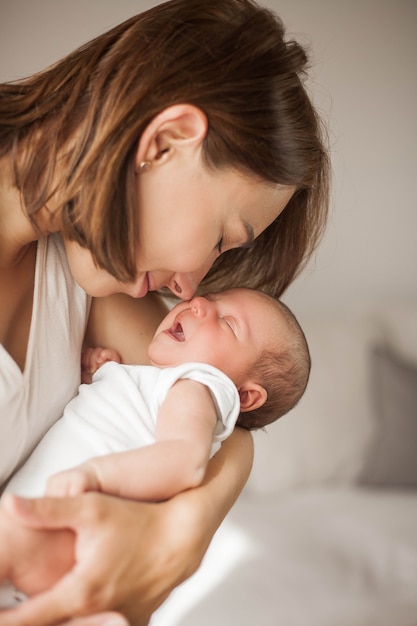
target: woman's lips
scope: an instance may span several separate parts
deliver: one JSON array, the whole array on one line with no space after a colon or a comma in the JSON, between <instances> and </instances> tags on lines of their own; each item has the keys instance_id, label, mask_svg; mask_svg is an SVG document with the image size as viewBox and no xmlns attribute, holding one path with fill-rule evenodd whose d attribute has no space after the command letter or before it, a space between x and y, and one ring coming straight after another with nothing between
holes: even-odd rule
<instances>
[{"instance_id":1,"label":"woman's lips","mask_svg":"<svg viewBox=\"0 0 417 626\"><path fill-rule=\"evenodd\" d=\"M131 293L131 295L135 298L141 298L147 295L148 291L150 290L149 283L148 275L146 272L139 288L135 293Z\"/></svg>"},{"instance_id":2,"label":"woman's lips","mask_svg":"<svg viewBox=\"0 0 417 626\"><path fill-rule=\"evenodd\" d=\"M146 274L146 278L148 286L148 290L151 291L156 291L161 288L159 287L161 286L156 285L153 279L151 274L148 271Z\"/></svg>"}]
</instances>

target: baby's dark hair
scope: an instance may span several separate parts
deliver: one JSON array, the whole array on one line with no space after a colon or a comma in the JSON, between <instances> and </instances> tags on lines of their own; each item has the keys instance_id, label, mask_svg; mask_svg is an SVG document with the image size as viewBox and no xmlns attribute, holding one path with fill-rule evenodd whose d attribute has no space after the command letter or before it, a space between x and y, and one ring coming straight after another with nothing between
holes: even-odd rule
<instances>
[{"instance_id":1,"label":"baby's dark hair","mask_svg":"<svg viewBox=\"0 0 417 626\"><path fill-rule=\"evenodd\" d=\"M285 335L280 337L279 342L272 343L270 347L264 350L251 371L252 378L266 389L267 399L263 406L248 412L241 412L236 425L251 430L260 429L275 421L288 412L296 405L304 393L308 382L311 366L310 354L306 338L298 321L286 304L267 295L273 302L285 319L287 331Z\"/></svg>"}]
</instances>

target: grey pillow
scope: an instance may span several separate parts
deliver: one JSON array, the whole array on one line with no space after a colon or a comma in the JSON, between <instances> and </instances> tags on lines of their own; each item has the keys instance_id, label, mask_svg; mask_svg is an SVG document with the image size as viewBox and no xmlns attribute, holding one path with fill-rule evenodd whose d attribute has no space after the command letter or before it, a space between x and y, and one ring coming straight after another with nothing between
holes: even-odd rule
<instances>
[{"instance_id":1,"label":"grey pillow","mask_svg":"<svg viewBox=\"0 0 417 626\"><path fill-rule=\"evenodd\" d=\"M384 346L379 346L372 351L371 358L371 370L373 402L377 424L376 435L371 448L362 477L360 482L371 485L413 487L417 486L417 366L404 360L390 349Z\"/></svg>"}]
</instances>

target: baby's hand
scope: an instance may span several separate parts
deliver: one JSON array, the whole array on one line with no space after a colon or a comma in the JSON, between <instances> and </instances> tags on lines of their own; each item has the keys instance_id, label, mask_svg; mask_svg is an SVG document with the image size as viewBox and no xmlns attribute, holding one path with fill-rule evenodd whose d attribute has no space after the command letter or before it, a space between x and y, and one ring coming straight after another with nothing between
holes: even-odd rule
<instances>
[{"instance_id":1,"label":"baby's hand","mask_svg":"<svg viewBox=\"0 0 417 626\"><path fill-rule=\"evenodd\" d=\"M94 469L90 464L86 463L74 468L60 472L52 476L48 480L45 495L51 497L72 497L88 491L100 491L100 486Z\"/></svg>"},{"instance_id":2,"label":"baby's hand","mask_svg":"<svg viewBox=\"0 0 417 626\"><path fill-rule=\"evenodd\" d=\"M89 384L92 380L92 375L105 363L109 361L114 361L121 364L121 357L118 352L110 348L94 347L96 348L88 348L83 351L81 357L81 382Z\"/></svg>"}]
</instances>

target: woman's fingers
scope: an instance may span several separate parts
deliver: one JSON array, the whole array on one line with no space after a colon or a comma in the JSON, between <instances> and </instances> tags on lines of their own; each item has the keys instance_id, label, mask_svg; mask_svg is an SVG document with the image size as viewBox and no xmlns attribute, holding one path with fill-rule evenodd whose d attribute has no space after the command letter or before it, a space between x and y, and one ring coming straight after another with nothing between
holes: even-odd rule
<instances>
[{"instance_id":1,"label":"woman's fingers","mask_svg":"<svg viewBox=\"0 0 417 626\"><path fill-rule=\"evenodd\" d=\"M125 618L119 614L113 612L109 612L83 618L77 618L64 623L59 626L129 626L129 624ZM146 624L142 625L146 626Z\"/></svg>"},{"instance_id":2,"label":"woman's fingers","mask_svg":"<svg viewBox=\"0 0 417 626\"><path fill-rule=\"evenodd\" d=\"M32 597L15 609L6 611L0 613L0 626L57 626L63 624L84 624L94 626L101 624L103 617L99 615L93 615L87 619L96 620L88 622L84 617L80 618L81 622L71 619L76 615L93 614L96 610L96 606L101 608L103 601L98 584L83 574L83 565L77 563L74 567L49 589ZM124 626L128 623L120 615L119 623ZM103 619L108 619L108 613ZM113 617L118 615L113 613Z\"/></svg>"},{"instance_id":3,"label":"woman's fingers","mask_svg":"<svg viewBox=\"0 0 417 626\"><path fill-rule=\"evenodd\" d=\"M71 529L75 537L75 564L66 575L48 590L32 598L23 606L9 614L3 613L0 617L0 626L58 626L72 618L115 610L123 612L133 626L146 626L152 613L166 597L178 579L178 574L184 567L179 567L183 559L172 556L172 518L164 505L146 504L125 500L91 492L72 498L49 498L26 500L8 496L4 505L17 522L32 528L48 530ZM181 557L183 551L176 546L175 552L179 551Z\"/></svg>"},{"instance_id":4,"label":"woman's fingers","mask_svg":"<svg viewBox=\"0 0 417 626\"><path fill-rule=\"evenodd\" d=\"M90 616L71 619L67 621L54 622L46 621L47 617L45 614L45 608L41 603L37 606L33 606L34 600L30 600L27 605L15 610L0 612L0 626L34 626L38 624L42 626L52 625L57 626L129 626L129 622L119 613L111 612L102 613ZM141 624L138 622L133 626L147 626L148 620Z\"/></svg>"},{"instance_id":5,"label":"woman's fingers","mask_svg":"<svg viewBox=\"0 0 417 626\"><path fill-rule=\"evenodd\" d=\"M78 498L45 498L29 499L16 496L12 494L6 493L3 497L3 505L7 512L12 515L26 525L36 528L50 529L69 528L75 527L74 520L82 510L82 506Z\"/></svg>"},{"instance_id":6,"label":"woman's fingers","mask_svg":"<svg viewBox=\"0 0 417 626\"><path fill-rule=\"evenodd\" d=\"M108 612L75 618L71 618L76 609L69 611L69 607L74 606L71 601L71 595L73 591L71 581L64 581L55 586L52 590L33 597L22 604L16 609L0 611L0 626L129 626L127 619L117 612ZM147 626L149 618L139 618L134 622L134 626Z\"/></svg>"}]
</instances>

